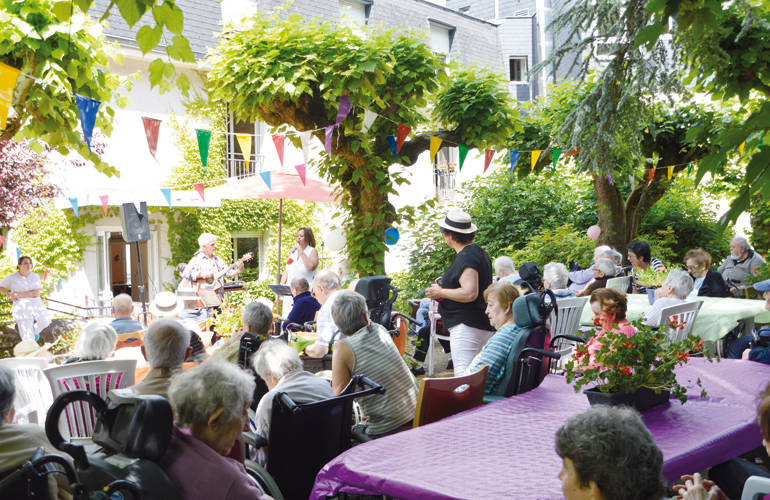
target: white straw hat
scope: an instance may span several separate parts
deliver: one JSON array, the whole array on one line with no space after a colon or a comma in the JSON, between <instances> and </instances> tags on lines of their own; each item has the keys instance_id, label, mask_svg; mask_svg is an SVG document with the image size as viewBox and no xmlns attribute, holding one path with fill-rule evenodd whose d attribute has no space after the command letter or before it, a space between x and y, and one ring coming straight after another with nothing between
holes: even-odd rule
<instances>
[{"instance_id":1,"label":"white straw hat","mask_svg":"<svg viewBox=\"0 0 770 500\"><path fill-rule=\"evenodd\" d=\"M439 221L438 225L443 228L454 232L466 234L471 233L475 233L477 229L476 225L471 222L471 218L469 214L463 211L454 209L456 210L450 210L443 221Z\"/></svg>"}]
</instances>

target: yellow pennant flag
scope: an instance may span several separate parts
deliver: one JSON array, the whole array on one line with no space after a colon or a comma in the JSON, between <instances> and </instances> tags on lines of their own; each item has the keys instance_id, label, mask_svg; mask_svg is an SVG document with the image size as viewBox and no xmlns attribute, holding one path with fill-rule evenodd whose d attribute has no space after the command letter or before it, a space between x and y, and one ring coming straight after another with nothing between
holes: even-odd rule
<instances>
[{"instance_id":1,"label":"yellow pennant flag","mask_svg":"<svg viewBox=\"0 0 770 500\"><path fill-rule=\"evenodd\" d=\"M251 147L252 141L252 136L247 134L236 134L236 138L241 149L243 156L246 168L248 171L250 164Z\"/></svg>"},{"instance_id":2,"label":"yellow pennant flag","mask_svg":"<svg viewBox=\"0 0 770 500\"><path fill-rule=\"evenodd\" d=\"M430 160L432 164L438 151L443 140L441 138L434 136L430 136Z\"/></svg>"},{"instance_id":3,"label":"yellow pennant flag","mask_svg":"<svg viewBox=\"0 0 770 500\"><path fill-rule=\"evenodd\" d=\"M744 153L745 146L746 142L744 140L739 146L739 151L742 156Z\"/></svg>"},{"instance_id":4,"label":"yellow pennant flag","mask_svg":"<svg viewBox=\"0 0 770 500\"><path fill-rule=\"evenodd\" d=\"M535 166L542 152L542 150L533 150L531 154L531 172L534 171Z\"/></svg>"},{"instance_id":5,"label":"yellow pennant flag","mask_svg":"<svg viewBox=\"0 0 770 500\"><path fill-rule=\"evenodd\" d=\"M0 63L0 129L5 129L8 112L12 102L13 93L17 79L21 71L17 69L2 63Z\"/></svg>"},{"instance_id":6,"label":"yellow pennant flag","mask_svg":"<svg viewBox=\"0 0 770 500\"><path fill-rule=\"evenodd\" d=\"M668 180L671 180L674 170L674 166L668 166L667 169L667 176Z\"/></svg>"}]
</instances>

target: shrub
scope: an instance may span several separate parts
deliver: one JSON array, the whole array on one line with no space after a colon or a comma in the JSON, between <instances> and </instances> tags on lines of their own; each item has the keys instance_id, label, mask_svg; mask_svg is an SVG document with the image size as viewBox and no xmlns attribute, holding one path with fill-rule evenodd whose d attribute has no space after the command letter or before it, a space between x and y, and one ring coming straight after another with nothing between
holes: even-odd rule
<instances>
[{"instance_id":1,"label":"shrub","mask_svg":"<svg viewBox=\"0 0 770 500\"><path fill-rule=\"evenodd\" d=\"M534 261L543 269L544 265L550 262L568 263L574 261L586 267L590 265L593 257L593 251L595 244L582 230L578 230L573 226L568 224L552 229L548 229L541 232L532 237L524 248L517 250L510 255L516 267L528 261Z\"/></svg>"}]
</instances>

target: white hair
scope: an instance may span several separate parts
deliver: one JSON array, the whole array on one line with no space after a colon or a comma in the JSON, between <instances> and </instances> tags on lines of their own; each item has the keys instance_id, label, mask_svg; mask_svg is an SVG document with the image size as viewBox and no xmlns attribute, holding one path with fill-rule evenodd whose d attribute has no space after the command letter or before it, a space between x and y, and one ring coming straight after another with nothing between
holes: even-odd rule
<instances>
[{"instance_id":1,"label":"white hair","mask_svg":"<svg viewBox=\"0 0 770 500\"><path fill-rule=\"evenodd\" d=\"M494 268L496 273L504 272L506 277L507 276L515 272L514 264L511 258L507 256L500 256L495 259L494 264Z\"/></svg>"},{"instance_id":2,"label":"white hair","mask_svg":"<svg viewBox=\"0 0 770 500\"><path fill-rule=\"evenodd\" d=\"M178 321L172 318L161 318L153 322L148 329L143 339L145 351L149 364L154 368L164 367L169 368L177 367L183 364L187 349L190 345L190 331Z\"/></svg>"},{"instance_id":3,"label":"white hair","mask_svg":"<svg viewBox=\"0 0 770 500\"><path fill-rule=\"evenodd\" d=\"M10 411L13 406L15 395L15 381L14 372L10 369L0 365L0 425L2 425L2 421L6 414Z\"/></svg>"},{"instance_id":4,"label":"white hair","mask_svg":"<svg viewBox=\"0 0 770 500\"><path fill-rule=\"evenodd\" d=\"M751 246L746 238L741 236L737 236L731 240L734 242L741 245L742 248L747 251L752 249Z\"/></svg>"},{"instance_id":5,"label":"white hair","mask_svg":"<svg viewBox=\"0 0 770 500\"><path fill-rule=\"evenodd\" d=\"M219 420L224 423L231 422L242 414L244 407L251 403L255 386L254 377L236 365L213 356L192 370L178 374L172 378L168 392L170 402L174 411L176 422L185 427L191 427L195 425L207 425L210 418L218 408L223 408Z\"/></svg>"},{"instance_id":6,"label":"white hair","mask_svg":"<svg viewBox=\"0 0 770 500\"><path fill-rule=\"evenodd\" d=\"M114 352L118 338L117 334L114 328L108 324L98 320L91 320L80 332L74 351L83 361L88 360L102 360L106 358Z\"/></svg>"},{"instance_id":7,"label":"white hair","mask_svg":"<svg viewBox=\"0 0 770 500\"><path fill-rule=\"evenodd\" d=\"M131 296L125 293L121 293L114 297L112 303L113 315L121 314L120 315L126 316L130 315L133 309L133 302Z\"/></svg>"},{"instance_id":8,"label":"white hair","mask_svg":"<svg viewBox=\"0 0 770 500\"><path fill-rule=\"evenodd\" d=\"M291 347L285 342L279 339L263 341L257 352L252 359L252 364L256 372L263 380L267 380L268 376L272 377L279 380L287 374L303 370L303 365L295 348Z\"/></svg>"},{"instance_id":9,"label":"white hair","mask_svg":"<svg viewBox=\"0 0 770 500\"><path fill-rule=\"evenodd\" d=\"M611 248L601 254L601 257L608 258L614 261L617 266L620 266L622 263L623 255L619 252Z\"/></svg>"},{"instance_id":10,"label":"white hair","mask_svg":"<svg viewBox=\"0 0 770 500\"><path fill-rule=\"evenodd\" d=\"M273 320L273 315L271 310L263 302L255 301L244 307L241 318L243 325L248 327L248 330L252 333L266 335L269 330Z\"/></svg>"},{"instance_id":11,"label":"white hair","mask_svg":"<svg viewBox=\"0 0 770 500\"><path fill-rule=\"evenodd\" d=\"M348 290L344 290L336 293L331 309L332 318L339 331L346 335L352 335L367 325L367 316L368 310L365 298L360 294L356 292Z\"/></svg>"},{"instance_id":12,"label":"white hair","mask_svg":"<svg viewBox=\"0 0 770 500\"><path fill-rule=\"evenodd\" d=\"M614 262L610 259L602 257L602 258L597 259L595 266L596 269L604 274L605 277L612 277L616 275L617 271L617 267Z\"/></svg>"},{"instance_id":13,"label":"white hair","mask_svg":"<svg viewBox=\"0 0 770 500\"><path fill-rule=\"evenodd\" d=\"M321 286L323 288L327 290L341 289L341 284L340 279L338 275L332 271L328 270L324 270L316 274L314 282Z\"/></svg>"},{"instance_id":14,"label":"white hair","mask_svg":"<svg viewBox=\"0 0 770 500\"><path fill-rule=\"evenodd\" d=\"M603 254L609 250L613 250L609 246L605 245L601 245L594 248L594 258L600 257Z\"/></svg>"},{"instance_id":15,"label":"white hair","mask_svg":"<svg viewBox=\"0 0 770 500\"><path fill-rule=\"evenodd\" d=\"M551 289L562 289L566 288L568 280L568 272L566 267L564 264L557 262L550 262L544 266L543 276L543 280L549 282Z\"/></svg>"},{"instance_id":16,"label":"white hair","mask_svg":"<svg viewBox=\"0 0 770 500\"><path fill-rule=\"evenodd\" d=\"M689 273L681 269L672 269L663 284L672 287L674 295L683 301L690 293L693 290L694 284L693 280Z\"/></svg>"},{"instance_id":17,"label":"white hair","mask_svg":"<svg viewBox=\"0 0 770 500\"><path fill-rule=\"evenodd\" d=\"M200 248L217 240L217 236L213 234L209 233L202 233L198 238L198 244Z\"/></svg>"}]
</instances>

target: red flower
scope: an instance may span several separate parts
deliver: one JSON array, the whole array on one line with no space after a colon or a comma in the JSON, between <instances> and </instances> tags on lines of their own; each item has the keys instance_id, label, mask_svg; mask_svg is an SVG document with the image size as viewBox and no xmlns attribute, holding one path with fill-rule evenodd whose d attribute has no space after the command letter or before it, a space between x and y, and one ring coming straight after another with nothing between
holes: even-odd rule
<instances>
[{"instance_id":1,"label":"red flower","mask_svg":"<svg viewBox=\"0 0 770 500\"><path fill-rule=\"evenodd\" d=\"M626 342L623 342L622 346L628 348L634 348L635 346L635 344L629 341L624 341Z\"/></svg>"},{"instance_id":2,"label":"red flower","mask_svg":"<svg viewBox=\"0 0 770 500\"><path fill-rule=\"evenodd\" d=\"M593 321L594 326L601 326L601 322L600 317L596 316Z\"/></svg>"},{"instance_id":3,"label":"red flower","mask_svg":"<svg viewBox=\"0 0 770 500\"><path fill-rule=\"evenodd\" d=\"M631 368L628 366L619 366L618 369L619 372L623 374L630 375L631 373Z\"/></svg>"},{"instance_id":4,"label":"red flower","mask_svg":"<svg viewBox=\"0 0 770 500\"><path fill-rule=\"evenodd\" d=\"M687 361L689 357L689 353L683 353L679 351L675 351L675 353L674 353L676 356L678 361Z\"/></svg>"}]
</instances>

